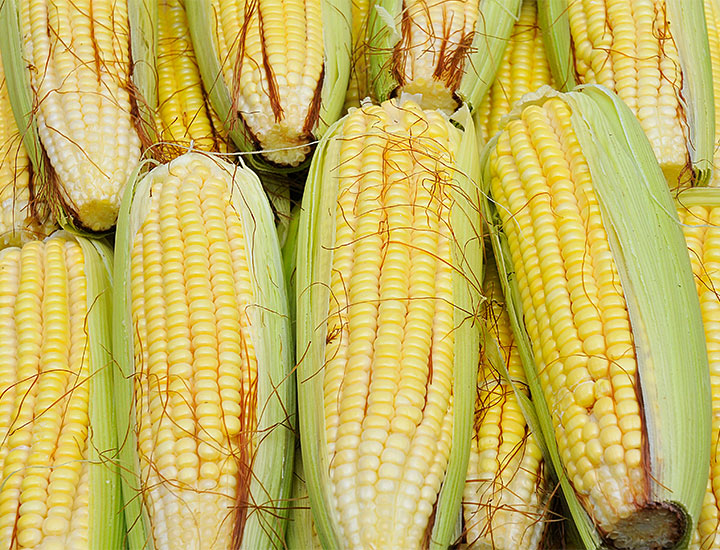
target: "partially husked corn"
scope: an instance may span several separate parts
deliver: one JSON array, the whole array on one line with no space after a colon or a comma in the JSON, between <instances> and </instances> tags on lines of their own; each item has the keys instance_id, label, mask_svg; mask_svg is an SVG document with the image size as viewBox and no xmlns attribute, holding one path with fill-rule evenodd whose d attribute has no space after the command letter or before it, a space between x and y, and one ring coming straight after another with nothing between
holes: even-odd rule
<instances>
[{"instance_id":1,"label":"partially husked corn","mask_svg":"<svg viewBox=\"0 0 720 550\"><path fill-rule=\"evenodd\" d=\"M530 430L515 390L528 394L522 363L514 340L497 273L491 259L487 266L483 284L483 292L486 299L483 317L486 332L478 375L474 426L469 464L463 498L465 539L469 548L480 550L537 550L546 525L548 498L542 453L535 434Z\"/></svg>"},{"instance_id":2,"label":"partially husked corn","mask_svg":"<svg viewBox=\"0 0 720 550\"><path fill-rule=\"evenodd\" d=\"M714 120L711 109L712 93L707 36L699 0L606 0L591 2L580 0L547 0L540 8L546 10L548 50L552 51L566 44L571 50L557 53L553 69L557 84L570 89L575 84L600 84L613 90L630 108L641 123L672 189L691 181L691 165L699 172L694 176L705 180L709 174L709 162L711 158Z\"/></svg>"},{"instance_id":3,"label":"partially husked corn","mask_svg":"<svg viewBox=\"0 0 720 550\"><path fill-rule=\"evenodd\" d=\"M351 52L350 1L304 0L261 1L252 3L236 2L232 0L198 0L187 5L191 31L203 78L217 112L240 150L261 150L264 158L274 165L297 167L310 155L312 141L340 116L347 86Z\"/></svg>"},{"instance_id":4,"label":"partially husked corn","mask_svg":"<svg viewBox=\"0 0 720 550\"><path fill-rule=\"evenodd\" d=\"M133 201L121 220L116 273L127 281L116 288L116 310L128 317L114 336L127 374L119 393L134 401L131 410L118 409L118 421L124 420L138 441L128 441L129 465L139 461L139 468L125 485L126 519L131 528L131 549L141 548L150 541L157 550L183 548L225 549L229 547L272 548L284 535L293 445L292 423L293 405L289 354L289 324L279 245L272 226L269 206L256 177L249 170L197 153L189 153L156 168L135 185Z\"/></svg>"},{"instance_id":5,"label":"partially husked corn","mask_svg":"<svg viewBox=\"0 0 720 550\"><path fill-rule=\"evenodd\" d=\"M158 47L157 58L158 110L157 123L163 144L162 148L170 158L177 156L192 145L195 149L207 151L227 152L227 136L222 124L209 103L203 89L202 82L189 32L185 8L185 0L159 0L158 5Z\"/></svg>"},{"instance_id":6,"label":"partially husked corn","mask_svg":"<svg viewBox=\"0 0 720 550\"><path fill-rule=\"evenodd\" d=\"M343 118L323 141L313 163L301 215L297 265L299 388L303 458L315 523L322 545L350 548L421 548L434 525L433 536L449 545L459 506L467 459L472 392L478 345L476 329L459 321L474 305L467 286L478 266L461 258L463 253L480 263L477 225L471 225L472 207L465 202L474 170L467 142L474 142L471 125L463 135L438 111L422 111L416 103L392 100L379 106L367 105ZM448 502L437 496L443 481ZM460 263L468 266L464 276L458 274ZM459 455L456 463L451 456L451 448Z\"/></svg>"},{"instance_id":7,"label":"partially husked corn","mask_svg":"<svg viewBox=\"0 0 720 550\"><path fill-rule=\"evenodd\" d=\"M490 144L487 151L486 180L508 245L497 253L517 275L518 308L524 320L523 333L532 347L525 363L537 385L532 397L543 402L544 436L556 453L556 464L566 476L566 497L577 499L603 538L618 548L672 548L691 526L700 509L699 476L703 474L707 441L703 437L709 396L703 393L706 367L699 313L689 267L677 225L665 215L670 198L648 144L628 109L608 92L590 87L564 96L550 91L522 106ZM650 300L649 268L664 274L651 280L683 296L678 303ZM677 441L687 434L687 418L678 414L692 415L696 428L688 442ZM690 453L695 466L678 463ZM688 498L680 509L669 503ZM678 467L673 474L667 469L670 462ZM673 397L676 405L659 402Z\"/></svg>"},{"instance_id":8,"label":"partially husked corn","mask_svg":"<svg viewBox=\"0 0 720 550\"><path fill-rule=\"evenodd\" d=\"M120 550L122 537L119 476L112 456L117 447L112 404L112 362L110 354L109 310L109 247L57 232L46 241L29 241L20 248L11 246L0 251L0 431L0 547L4 550L73 548L79 550L98 548Z\"/></svg>"},{"instance_id":9,"label":"partially husked corn","mask_svg":"<svg viewBox=\"0 0 720 550\"><path fill-rule=\"evenodd\" d=\"M8 3L6 15L11 16L13 9L19 10L23 50L23 61L27 64L32 95L31 113L23 113L36 119L40 138L52 168L47 174L47 184L53 187L44 193L55 206L82 226L93 231L109 230L115 223L122 191L140 156L140 139L135 128L132 111L130 41L127 0L88 0L81 2L70 0L29 0Z\"/></svg>"}]
</instances>

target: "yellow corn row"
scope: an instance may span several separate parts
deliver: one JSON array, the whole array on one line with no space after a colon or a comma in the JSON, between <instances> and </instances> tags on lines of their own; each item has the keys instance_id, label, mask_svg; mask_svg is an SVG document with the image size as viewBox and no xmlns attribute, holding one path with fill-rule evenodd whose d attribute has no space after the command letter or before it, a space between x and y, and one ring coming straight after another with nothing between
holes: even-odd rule
<instances>
[{"instance_id":1,"label":"yellow corn row","mask_svg":"<svg viewBox=\"0 0 720 550\"><path fill-rule=\"evenodd\" d=\"M158 550L181 548L270 548L283 540L294 442L292 419L294 407L290 369L289 323L279 246L268 204L256 176L248 170L196 153L188 153L154 169L128 192L118 233L116 273L116 311L126 316L115 332L119 363L127 373L117 392L128 399L124 407L118 407L118 422L137 436L136 442L129 438L122 459L129 468L124 492L131 550L143 548L150 543Z\"/></svg>"},{"instance_id":2,"label":"yellow corn row","mask_svg":"<svg viewBox=\"0 0 720 550\"><path fill-rule=\"evenodd\" d=\"M471 192L477 154L470 149L475 137L467 115L467 134L460 133L439 111L422 111L416 103L390 101L378 106L367 105L343 118L322 141L312 164L301 215L297 261L299 389L303 459L315 526L323 546L351 548L421 548L429 535L443 545L452 542L467 466L478 341L475 328L461 320L477 298L471 278L481 261L478 239L470 220L473 210L465 201ZM457 269L467 261L469 265L464 276Z\"/></svg>"},{"instance_id":3,"label":"yellow corn row","mask_svg":"<svg viewBox=\"0 0 720 550\"><path fill-rule=\"evenodd\" d=\"M495 240L496 256L505 273L517 274L517 301L511 308L516 330L533 350L523 358L543 430L573 515L587 544L599 544L593 523L601 537L617 548L671 548L697 521L707 466L708 441L702 436L709 421L709 396L699 390L707 376L701 320L690 269L677 223L666 215L671 202L667 187L645 137L628 108L608 92L589 86L580 92L559 95L551 92L524 105L487 147L485 180L497 209L492 211L507 238L506 246ZM664 273L649 285L649 273Z\"/></svg>"},{"instance_id":4,"label":"yellow corn row","mask_svg":"<svg viewBox=\"0 0 720 550\"><path fill-rule=\"evenodd\" d=\"M537 8L535 0L525 0L522 5L519 18L515 25L493 84L479 106L476 116L481 142L485 142L499 130L501 118L510 112L511 107L525 94L533 92L544 85L552 85L552 79L537 18Z\"/></svg>"},{"instance_id":5,"label":"yellow corn row","mask_svg":"<svg viewBox=\"0 0 720 550\"><path fill-rule=\"evenodd\" d=\"M41 238L52 231L52 224L48 220L49 215L46 205L34 200L31 168L27 153L22 142L22 136L15 122L8 94L5 75L0 58L0 245L19 244L25 240L35 238Z\"/></svg>"},{"instance_id":6,"label":"yellow corn row","mask_svg":"<svg viewBox=\"0 0 720 550\"><path fill-rule=\"evenodd\" d=\"M109 247L57 232L46 241L29 241L20 248L12 247L0 251L0 438L0 548L5 550L70 548L80 550L100 548L120 550L123 539L119 480L113 459L117 448L112 402L112 360L110 352L109 264L112 260Z\"/></svg>"},{"instance_id":7,"label":"yellow corn row","mask_svg":"<svg viewBox=\"0 0 720 550\"><path fill-rule=\"evenodd\" d=\"M497 272L492 263L487 265L483 289L487 300L485 307L486 339L478 376L474 427L467 478L463 499L466 540L469 548L487 550L537 549L545 527L546 503L544 472L541 450L523 415L522 407L511 385L505 379L504 369L514 386L527 395L522 362L514 341L507 312L505 308ZM503 370L495 361L502 361Z\"/></svg>"},{"instance_id":8,"label":"yellow corn row","mask_svg":"<svg viewBox=\"0 0 720 550\"><path fill-rule=\"evenodd\" d=\"M579 0L547 0L541 7L545 12L549 53L556 82L568 90L576 84L590 83L603 85L616 92L637 116L672 189L691 180L691 162L698 171L696 176L704 181L709 175L709 162L711 158L714 121L708 45L700 0L605 0L594 2Z\"/></svg>"},{"instance_id":9,"label":"yellow corn row","mask_svg":"<svg viewBox=\"0 0 720 550\"><path fill-rule=\"evenodd\" d=\"M189 32L184 4L184 0L159 0L158 5L158 50L157 54L158 112L156 121L167 159L177 157L192 144L194 148L205 151L227 152L227 136L221 122L207 100L204 91Z\"/></svg>"}]
</instances>

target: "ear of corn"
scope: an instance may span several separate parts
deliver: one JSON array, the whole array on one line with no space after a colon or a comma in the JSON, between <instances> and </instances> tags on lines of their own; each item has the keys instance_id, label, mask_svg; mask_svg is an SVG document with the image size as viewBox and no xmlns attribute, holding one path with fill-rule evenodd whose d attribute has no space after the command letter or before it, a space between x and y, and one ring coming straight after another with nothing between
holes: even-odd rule
<instances>
[{"instance_id":1,"label":"ear of corn","mask_svg":"<svg viewBox=\"0 0 720 550\"><path fill-rule=\"evenodd\" d=\"M114 329L114 351L124 374L117 386L121 457L125 473L123 487L130 550L151 546L157 549L185 548L278 548L284 539L294 450L294 391L287 301L280 251L269 205L256 176L245 167L238 167L199 153L187 153L151 171L126 192L117 238L115 309L121 320Z\"/></svg>"},{"instance_id":2,"label":"ear of corn","mask_svg":"<svg viewBox=\"0 0 720 550\"><path fill-rule=\"evenodd\" d=\"M0 246L17 245L27 240L44 237L52 232L53 226L49 219L50 216L45 203L35 198L31 166L23 142L22 136L16 124L8 94L2 61L0 58Z\"/></svg>"},{"instance_id":3,"label":"ear of corn","mask_svg":"<svg viewBox=\"0 0 720 550\"><path fill-rule=\"evenodd\" d=\"M115 460L117 446L112 394L114 365L111 357L110 308L110 269L112 254L107 245L59 232L44 241L29 241L20 248L10 247L0 251L0 440L0 542L7 549L58 548L120 550L123 546L123 523L118 472Z\"/></svg>"},{"instance_id":4,"label":"ear of corn","mask_svg":"<svg viewBox=\"0 0 720 550\"><path fill-rule=\"evenodd\" d=\"M301 213L297 256L299 409L304 470L316 529L323 547L380 548L447 547L455 538L468 457L479 343L478 327L472 318L479 302L481 254L478 209L472 204L478 167L475 138L468 110L462 110L463 133L438 111L422 111L413 101L392 101L376 106L368 105L342 118L323 138L311 165Z\"/></svg>"},{"instance_id":5,"label":"ear of corn","mask_svg":"<svg viewBox=\"0 0 720 550\"><path fill-rule=\"evenodd\" d=\"M128 10L143 0L118 1L93 0L84 5L70 0L51 2L44 0L19 1L7 0L2 15L3 31L9 39L3 42L3 58L17 67L27 68L27 72L15 69L6 78L16 80L8 87L19 127L32 129L26 141L39 140L47 156L46 161L41 161L41 146L37 143L28 149L36 171L43 173L42 184L49 186L39 194L46 197L63 223L72 223L93 231L106 231L114 225L123 188L140 155L140 141L132 116L130 42ZM7 48L8 42L22 43L22 52L15 46Z\"/></svg>"},{"instance_id":6,"label":"ear of corn","mask_svg":"<svg viewBox=\"0 0 720 550\"><path fill-rule=\"evenodd\" d=\"M710 56L701 0L610 0L590 4L577 0L550 0L541 3L541 20L547 45L548 55L555 80L564 89L570 89L577 84L591 83L604 85L616 92L638 118L651 144L671 188L686 184L692 179L701 184L710 177L714 137L714 108Z\"/></svg>"},{"instance_id":7,"label":"ear of corn","mask_svg":"<svg viewBox=\"0 0 720 550\"><path fill-rule=\"evenodd\" d=\"M483 97L479 107L476 111L477 126L480 133L480 139L483 144L498 131L502 117L509 113L512 106L524 95L535 91L544 85L552 85L552 79L537 18L537 9L536 2L532 0L525 0L522 5L519 17L514 27L495 78L487 94Z\"/></svg>"},{"instance_id":8,"label":"ear of corn","mask_svg":"<svg viewBox=\"0 0 720 550\"><path fill-rule=\"evenodd\" d=\"M156 116L156 125L160 134L162 157L170 159L180 155L190 147L204 151L227 152L227 135L220 120L210 105L202 86L202 82L190 36L185 9L185 2L181 0L157 0L157 29L158 35L156 64L158 105Z\"/></svg>"},{"instance_id":9,"label":"ear of corn","mask_svg":"<svg viewBox=\"0 0 720 550\"><path fill-rule=\"evenodd\" d=\"M527 397L528 392L520 356L513 338L509 319L504 303L497 271L491 260L487 266L483 284L483 293L487 301L483 305L485 326L483 332L481 361L478 375L474 425L467 479L463 499L466 540L469 548L479 549L506 550L516 549L537 550L546 525L549 493L547 489L541 448L524 415L533 408Z\"/></svg>"},{"instance_id":10,"label":"ear of corn","mask_svg":"<svg viewBox=\"0 0 720 550\"><path fill-rule=\"evenodd\" d=\"M202 77L212 104L240 151L262 150L263 157L273 165L295 170L305 162L311 149L310 143L321 135L341 114L348 82L351 55L350 0L290 0L279 2L234 3L227 0L196 0L187 5L188 20Z\"/></svg>"},{"instance_id":11,"label":"ear of corn","mask_svg":"<svg viewBox=\"0 0 720 550\"><path fill-rule=\"evenodd\" d=\"M484 203L486 218L492 221L494 248L513 327L550 457L587 549L600 545L600 536L618 548L668 548L687 544L700 512L708 468L710 421L709 379L700 311L685 246L666 184L645 135L627 106L602 87L587 86L580 92L561 94L545 91L520 106L483 153L483 183L494 199Z\"/></svg>"},{"instance_id":12,"label":"ear of corn","mask_svg":"<svg viewBox=\"0 0 720 550\"><path fill-rule=\"evenodd\" d=\"M371 7L367 37L370 54L370 69L369 78L376 98L382 101L402 92L422 94L422 107L427 108L439 108L452 113L461 101L468 103L472 109L477 107L493 81L520 10L521 0L499 1L495 0L430 2L423 0L404 2L400 0L380 0Z\"/></svg>"}]
</instances>

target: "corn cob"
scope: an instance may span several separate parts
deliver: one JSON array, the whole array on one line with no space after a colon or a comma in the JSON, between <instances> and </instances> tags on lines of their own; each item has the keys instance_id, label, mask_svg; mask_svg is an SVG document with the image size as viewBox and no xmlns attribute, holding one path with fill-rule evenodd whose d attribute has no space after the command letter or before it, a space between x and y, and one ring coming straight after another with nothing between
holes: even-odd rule
<instances>
[{"instance_id":1,"label":"corn cob","mask_svg":"<svg viewBox=\"0 0 720 550\"><path fill-rule=\"evenodd\" d=\"M616 548L673 548L686 542L698 519L708 468L710 421L709 382L700 311L687 254L667 186L647 140L630 110L608 90L588 85L582 92L559 94L547 91L521 107L483 152L483 183L495 202L484 201L486 219L493 220L493 244L502 278L514 272L506 298L544 439L586 548L599 547L600 536Z\"/></svg>"},{"instance_id":2,"label":"corn cob","mask_svg":"<svg viewBox=\"0 0 720 550\"><path fill-rule=\"evenodd\" d=\"M478 211L467 198L476 194L477 160L473 128L466 108L460 122L468 131L460 132L439 111L422 111L413 101L392 101L355 110L336 124L322 140L311 167L301 212L297 257L299 396L302 453L313 517L323 548L421 548L431 536L433 546L444 547L452 542L466 475L479 342L476 326L467 319L477 304L480 284L475 274L481 264Z\"/></svg>"},{"instance_id":3,"label":"corn cob","mask_svg":"<svg viewBox=\"0 0 720 550\"><path fill-rule=\"evenodd\" d=\"M0 409L0 547L4 550L71 548L75 550L96 549L120 550L123 536L118 470L113 461L117 446L112 404L113 363L110 353L110 274L111 252L107 246L63 233L56 233L45 241L29 241L20 248L10 247L0 251Z\"/></svg>"},{"instance_id":4,"label":"corn cob","mask_svg":"<svg viewBox=\"0 0 720 550\"><path fill-rule=\"evenodd\" d=\"M383 100L403 92L422 95L422 107L438 108L452 113L461 101L468 103L471 109L477 107L493 81L520 10L521 0L509 0L502 2L495 0L466 1L458 0L435 2L424 0L379 0L371 8L367 36L370 59L369 79L376 99Z\"/></svg>"},{"instance_id":5,"label":"corn cob","mask_svg":"<svg viewBox=\"0 0 720 550\"><path fill-rule=\"evenodd\" d=\"M46 205L34 198L32 173L28 156L22 141L22 137L15 122L8 94L2 61L0 58L0 246L17 245L32 238L42 238L53 231Z\"/></svg>"},{"instance_id":6,"label":"corn cob","mask_svg":"<svg viewBox=\"0 0 720 550\"><path fill-rule=\"evenodd\" d=\"M130 550L152 547L158 550L181 548L275 548L284 540L294 445L293 420L295 407L287 301L279 247L268 202L255 175L246 169L196 153L186 153L168 164L155 168L126 192L117 235L115 310L123 318L114 328L114 350L126 377L119 382L117 393L122 402L117 408L121 436L125 442L121 456L126 474L123 487Z\"/></svg>"},{"instance_id":7,"label":"corn cob","mask_svg":"<svg viewBox=\"0 0 720 550\"><path fill-rule=\"evenodd\" d=\"M701 184L709 179L714 137L714 110L709 50L701 0L606 0L590 3L579 0L549 0L541 3L540 18L547 45L548 55L555 80L562 89L570 89L576 84L600 84L614 90L640 121L671 188L687 184L693 177Z\"/></svg>"},{"instance_id":8,"label":"corn cob","mask_svg":"<svg viewBox=\"0 0 720 550\"><path fill-rule=\"evenodd\" d=\"M261 149L266 160L273 164L288 167L297 167L305 161L311 149L310 143L340 116L348 81L351 51L350 0L286 0L279 2L234 3L228 0L198 0L187 4L190 29L201 73L214 108L228 129L230 136L241 151Z\"/></svg>"},{"instance_id":9,"label":"corn cob","mask_svg":"<svg viewBox=\"0 0 720 550\"><path fill-rule=\"evenodd\" d=\"M158 113L156 119L165 152L164 157L169 159L178 156L192 144L194 148L206 151L227 152L227 136L221 122L207 100L202 87L202 83L189 32L184 2L180 0L158 0L158 46L157 59Z\"/></svg>"},{"instance_id":10,"label":"corn cob","mask_svg":"<svg viewBox=\"0 0 720 550\"><path fill-rule=\"evenodd\" d=\"M481 143L484 143L498 131L501 119L510 112L512 106L525 94L535 91L543 85L552 85L552 80L539 27L537 21L537 8L535 0L524 0L522 7L494 81L488 93L484 96L476 114Z\"/></svg>"},{"instance_id":11,"label":"corn cob","mask_svg":"<svg viewBox=\"0 0 720 550\"><path fill-rule=\"evenodd\" d=\"M128 15L128 1L94 0L79 2L72 0L7 0L2 16L5 33L22 44L21 58L12 61L28 68L29 76L21 72L13 72L8 75L20 79L9 86L11 101L17 105L15 112L20 127L28 127L27 118L35 118L38 133L52 170L45 179L51 187L43 192L58 210L57 215L63 221L66 216L80 226L95 231L109 230L115 223L122 191L140 156L140 139L134 126L130 88L130 41ZM48 166L36 164L34 169L44 173Z\"/></svg>"},{"instance_id":12,"label":"corn cob","mask_svg":"<svg viewBox=\"0 0 720 550\"><path fill-rule=\"evenodd\" d=\"M469 548L487 550L537 550L545 527L546 511L545 477L541 450L523 415L523 407L531 404L520 402L515 390L527 396L526 384L520 356L513 340L509 319L503 300L497 271L491 261L487 266L483 286L486 301L484 305L485 334L481 364L478 374L475 420L466 485L463 500L466 540Z\"/></svg>"}]
</instances>

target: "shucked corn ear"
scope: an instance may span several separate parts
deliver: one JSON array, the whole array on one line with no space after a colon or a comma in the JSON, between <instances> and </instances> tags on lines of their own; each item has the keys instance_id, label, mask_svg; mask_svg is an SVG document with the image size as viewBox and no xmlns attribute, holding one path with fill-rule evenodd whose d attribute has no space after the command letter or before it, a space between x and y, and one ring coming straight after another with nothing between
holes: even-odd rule
<instances>
[{"instance_id":1,"label":"shucked corn ear","mask_svg":"<svg viewBox=\"0 0 720 550\"><path fill-rule=\"evenodd\" d=\"M687 243L703 317L708 357L712 398L712 426L710 468L710 475L707 481L705 496L697 528L693 535L690 546L691 550L720 550L720 355L720 333L717 329L720 318L720 222L720 188L689 190L680 194L678 198L678 214Z\"/></svg>"},{"instance_id":2,"label":"shucked corn ear","mask_svg":"<svg viewBox=\"0 0 720 550\"><path fill-rule=\"evenodd\" d=\"M484 143L498 131L502 117L509 113L510 109L524 94L533 92L544 85L552 85L552 79L537 18L537 8L535 0L523 0L519 17L514 27L493 83L476 112L477 125L481 142Z\"/></svg>"},{"instance_id":3,"label":"shucked corn ear","mask_svg":"<svg viewBox=\"0 0 720 550\"><path fill-rule=\"evenodd\" d=\"M590 3L579 0L550 0L540 3L540 18L545 37L548 56L556 83L563 89L571 89L577 84L600 84L614 90L634 113L648 137L669 184L672 188L687 184L692 177L699 183L705 182L710 176L714 139L714 108L710 56L701 0L604 0Z\"/></svg>"},{"instance_id":4,"label":"shucked corn ear","mask_svg":"<svg viewBox=\"0 0 720 550\"><path fill-rule=\"evenodd\" d=\"M549 491L546 482L541 448L524 415L525 410L532 410L520 356L513 338L508 314L505 308L498 273L491 259L486 268L483 286L483 293L486 301L483 305L485 327L477 385L475 417L467 479L463 497L464 529L468 548L483 550L537 550L546 525Z\"/></svg>"},{"instance_id":5,"label":"shucked corn ear","mask_svg":"<svg viewBox=\"0 0 720 550\"><path fill-rule=\"evenodd\" d=\"M7 550L33 549L116 550L123 548L123 522L116 454L117 445L112 393L114 366L111 354L110 306L111 302L110 277L112 254L107 245L59 232L44 241L29 241L20 248L10 247L0 251L0 432L0 548Z\"/></svg>"},{"instance_id":6,"label":"shucked corn ear","mask_svg":"<svg viewBox=\"0 0 720 550\"><path fill-rule=\"evenodd\" d=\"M618 549L673 548L687 542L697 522L707 479L710 435L710 386L700 310L689 261L668 188L643 131L626 105L604 88L588 86L581 91L561 94L547 90L523 103L483 152L483 186L493 197L484 201L485 217L491 224L495 253L516 338L549 454L586 548L598 548L601 537Z\"/></svg>"},{"instance_id":7,"label":"shucked corn ear","mask_svg":"<svg viewBox=\"0 0 720 550\"><path fill-rule=\"evenodd\" d=\"M273 164L291 168L299 166L307 159L311 149L310 143L320 136L341 114L348 82L351 55L350 0L291 0L236 3L229 0L195 0L186 5L191 33L200 70L214 108L228 129L231 137L241 151L263 150L263 158Z\"/></svg>"},{"instance_id":8,"label":"shucked corn ear","mask_svg":"<svg viewBox=\"0 0 720 550\"><path fill-rule=\"evenodd\" d=\"M422 94L422 106L426 108L440 108L450 112L454 111L460 101L468 103L472 109L477 107L492 83L520 10L521 0L442 0L379 0L371 7L367 37L370 59L369 79L377 99L383 100L402 92Z\"/></svg>"},{"instance_id":9,"label":"shucked corn ear","mask_svg":"<svg viewBox=\"0 0 720 550\"><path fill-rule=\"evenodd\" d=\"M429 538L432 547L443 548L453 542L467 468L479 342L478 326L472 319L479 300L481 249L479 212L471 200L476 196L477 156L473 127L467 109L462 112L463 133L438 111L422 111L416 103L392 101L355 110L333 126L320 143L312 163L304 197L298 237L297 278L297 327L298 387L302 453L313 518L323 548L422 548Z\"/></svg>"},{"instance_id":10,"label":"shucked corn ear","mask_svg":"<svg viewBox=\"0 0 720 550\"><path fill-rule=\"evenodd\" d=\"M158 31L156 67L157 71L157 88L158 104L156 121L160 134L162 158L173 158L188 150L191 145L196 149L207 151L227 152L227 136L222 123L213 110L203 89L201 78L189 32L184 0L155 0L157 4L157 27Z\"/></svg>"},{"instance_id":11,"label":"shucked corn ear","mask_svg":"<svg viewBox=\"0 0 720 550\"><path fill-rule=\"evenodd\" d=\"M128 8L143 0L91 0L82 4L72 0L6 0L1 14L3 31L8 37L3 46L4 62L28 69L8 71L8 78L16 79L8 86L20 128L36 128L47 158L45 163L38 153L31 156L35 170L41 173L48 188L38 193L50 201L60 219L94 231L109 230L115 223L123 189L140 158L140 141L132 115L130 41ZM38 138L32 130L26 134L26 142ZM21 52L16 45L8 47L11 42L21 45ZM33 152L40 151L39 145L34 145Z\"/></svg>"},{"instance_id":12,"label":"shucked corn ear","mask_svg":"<svg viewBox=\"0 0 720 550\"><path fill-rule=\"evenodd\" d=\"M8 94L2 60L0 57L0 245L17 244L29 239L41 238L52 232L52 225L46 203L35 198L32 172L28 156L22 141L22 136L16 124Z\"/></svg>"},{"instance_id":13,"label":"shucked corn ear","mask_svg":"<svg viewBox=\"0 0 720 550\"><path fill-rule=\"evenodd\" d=\"M154 169L127 190L117 229L114 306L119 321L114 328L114 352L125 376L119 380L117 409L124 477L123 489L130 550L191 548L216 549L239 548L258 549L279 547L284 538L294 450L294 386L287 300L280 251L269 205L258 180L250 170L198 153L188 153Z\"/></svg>"}]
</instances>

